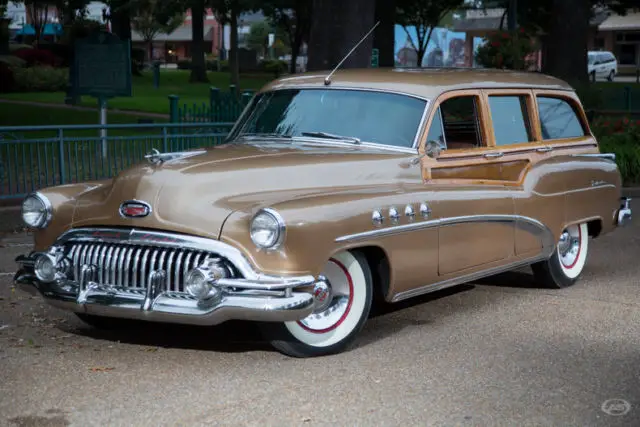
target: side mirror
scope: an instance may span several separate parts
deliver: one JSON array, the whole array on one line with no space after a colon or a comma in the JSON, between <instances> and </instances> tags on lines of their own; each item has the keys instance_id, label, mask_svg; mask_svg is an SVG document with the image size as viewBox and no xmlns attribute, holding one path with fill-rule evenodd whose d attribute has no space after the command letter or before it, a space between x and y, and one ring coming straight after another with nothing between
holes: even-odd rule
<instances>
[{"instance_id":1,"label":"side mirror","mask_svg":"<svg viewBox=\"0 0 640 427\"><path fill-rule=\"evenodd\" d=\"M435 140L428 140L425 146L425 152L428 157L435 159L439 158L443 147L443 144Z\"/></svg>"}]
</instances>

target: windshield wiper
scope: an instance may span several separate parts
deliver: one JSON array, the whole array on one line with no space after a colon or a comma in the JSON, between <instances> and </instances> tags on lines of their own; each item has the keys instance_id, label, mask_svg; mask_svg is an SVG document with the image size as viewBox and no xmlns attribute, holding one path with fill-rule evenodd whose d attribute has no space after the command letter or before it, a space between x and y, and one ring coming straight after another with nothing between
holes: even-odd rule
<instances>
[{"instance_id":1,"label":"windshield wiper","mask_svg":"<svg viewBox=\"0 0 640 427\"><path fill-rule=\"evenodd\" d=\"M292 139L292 137L293 136L276 133L262 132L264 133L255 132L257 133L245 133L238 135L238 138L269 138L288 139Z\"/></svg>"},{"instance_id":2,"label":"windshield wiper","mask_svg":"<svg viewBox=\"0 0 640 427\"><path fill-rule=\"evenodd\" d=\"M301 135L306 136L333 139L352 142L355 144L360 144L361 140L356 137L345 136L333 134L325 132L302 132Z\"/></svg>"}]
</instances>

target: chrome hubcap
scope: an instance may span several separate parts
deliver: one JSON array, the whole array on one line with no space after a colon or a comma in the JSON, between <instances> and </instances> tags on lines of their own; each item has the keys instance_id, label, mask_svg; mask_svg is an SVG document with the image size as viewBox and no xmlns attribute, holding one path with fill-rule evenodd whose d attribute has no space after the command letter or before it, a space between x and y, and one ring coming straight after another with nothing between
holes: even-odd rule
<instances>
[{"instance_id":1,"label":"chrome hubcap","mask_svg":"<svg viewBox=\"0 0 640 427\"><path fill-rule=\"evenodd\" d=\"M347 315L351 307L353 287L352 279L348 271L342 264L337 261L332 259L327 265L323 273L325 280L316 284L313 291L316 302L316 308L314 313L299 321L299 324L310 332L319 333L327 332L337 327L344 319Z\"/></svg>"},{"instance_id":2,"label":"chrome hubcap","mask_svg":"<svg viewBox=\"0 0 640 427\"><path fill-rule=\"evenodd\" d=\"M567 268L572 268L575 264L578 258L580 251L581 232L579 226L573 225L566 229L560 236L558 244L558 250L561 263Z\"/></svg>"}]
</instances>

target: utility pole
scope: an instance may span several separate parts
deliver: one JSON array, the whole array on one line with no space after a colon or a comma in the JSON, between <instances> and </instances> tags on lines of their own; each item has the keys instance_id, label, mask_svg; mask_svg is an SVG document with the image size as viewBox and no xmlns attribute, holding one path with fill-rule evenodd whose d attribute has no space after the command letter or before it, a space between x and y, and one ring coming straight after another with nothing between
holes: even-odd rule
<instances>
[{"instance_id":1,"label":"utility pole","mask_svg":"<svg viewBox=\"0 0 640 427\"><path fill-rule=\"evenodd\" d=\"M508 29L509 31L513 31L516 29L517 25L517 0L509 0L508 11L508 17L507 15L508 23Z\"/></svg>"}]
</instances>

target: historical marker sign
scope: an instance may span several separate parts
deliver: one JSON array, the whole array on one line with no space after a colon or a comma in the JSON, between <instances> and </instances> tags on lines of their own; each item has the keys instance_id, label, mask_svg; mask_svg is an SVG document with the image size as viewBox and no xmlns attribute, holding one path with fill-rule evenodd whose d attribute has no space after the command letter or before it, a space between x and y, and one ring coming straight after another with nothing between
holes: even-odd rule
<instances>
[{"instance_id":1,"label":"historical marker sign","mask_svg":"<svg viewBox=\"0 0 640 427\"><path fill-rule=\"evenodd\" d=\"M120 96L132 96L131 61L130 41L121 41L116 35L106 32L99 32L77 42L75 48L72 86L76 95L87 95L102 99Z\"/></svg>"}]
</instances>

